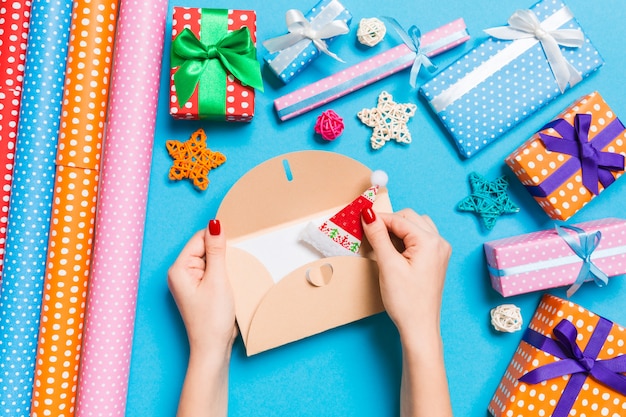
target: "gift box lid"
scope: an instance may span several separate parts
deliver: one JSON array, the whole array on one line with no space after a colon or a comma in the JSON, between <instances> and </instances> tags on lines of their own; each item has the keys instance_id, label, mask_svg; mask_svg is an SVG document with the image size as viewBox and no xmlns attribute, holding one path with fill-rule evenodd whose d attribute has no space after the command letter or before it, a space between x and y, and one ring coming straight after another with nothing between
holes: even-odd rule
<instances>
[{"instance_id":1,"label":"gift box lid","mask_svg":"<svg viewBox=\"0 0 626 417\"><path fill-rule=\"evenodd\" d=\"M536 39L502 40L490 37L453 63L421 87L420 92L428 101L454 139L463 157L471 157L532 114L560 95L560 90L541 43ZM529 8L545 27L551 26L555 29L583 30L565 4L557 0L543 0ZM604 64L602 58L583 31L584 41L581 47L559 47L562 55L584 79Z\"/></svg>"}]
</instances>

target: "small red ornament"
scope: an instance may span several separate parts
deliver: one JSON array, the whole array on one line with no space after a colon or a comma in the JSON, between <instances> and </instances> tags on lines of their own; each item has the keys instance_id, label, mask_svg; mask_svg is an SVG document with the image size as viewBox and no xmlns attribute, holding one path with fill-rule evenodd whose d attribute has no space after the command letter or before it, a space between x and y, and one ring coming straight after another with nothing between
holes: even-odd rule
<instances>
[{"instance_id":1,"label":"small red ornament","mask_svg":"<svg viewBox=\"0 0 626 417\"><path fill-rule=\"evenodd\" d=\"M334 140L342 134L344 130L344 126L343 119L332 110L326 110L318 117L314 128L316 133L320 134L324 140L330 141Z\"/></svg>"}]
</instances>

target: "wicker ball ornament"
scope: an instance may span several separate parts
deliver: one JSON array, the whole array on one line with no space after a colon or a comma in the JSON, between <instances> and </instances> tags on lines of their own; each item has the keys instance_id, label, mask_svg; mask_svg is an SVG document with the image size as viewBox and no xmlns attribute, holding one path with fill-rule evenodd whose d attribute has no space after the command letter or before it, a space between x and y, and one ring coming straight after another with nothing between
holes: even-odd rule
<instances>
[{"instance_id":1,"label":"wicker ball ornament","mask_svg":"<svg viewBox=\"0 0 626 417\"><path fill-rule=\"evenodd\" d=\"M523 322L521 314L520 308L512 304L503 304L494 308L490 311L491 323L495 330L502 332L512 333L521 330Z\"/></svg>"},{"instance_id":2,"label":"wicker ball ornament","mask_svg":"<svg viewBox=\"0 0 626 417\"><path fill-rule=\"evenodd\" d=\"M376 45L383 40L386 33L386 27L384 23L380 20L376 18L364 18L360 20L357 32L357 38L360 43L364 45L372 47Z\"/></svg>"},{"instance_id":3,"label":"wicker ball ornament","mask_svg":"<svg viewBox=\"0 0 626 417\"><path fill-rule=\"evenodd\" d=\"M323 139L329 141L333 141L343 133L344 129L344 124L343 120L337 113L332 110L326 110L318 117L314 129L316 133L320 134Z\"/></svg>"}]
</instances>

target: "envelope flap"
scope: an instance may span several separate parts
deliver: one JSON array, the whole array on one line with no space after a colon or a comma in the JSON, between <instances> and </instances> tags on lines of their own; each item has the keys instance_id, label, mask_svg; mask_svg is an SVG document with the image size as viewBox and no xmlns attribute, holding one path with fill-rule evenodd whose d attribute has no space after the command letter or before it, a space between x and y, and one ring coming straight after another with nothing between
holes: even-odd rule
<instances>
[{"instance_id":1,"label":"envelope flap","mask_svg":"<svg viewBox=\"0 0 626 417\"><path fill-rule=\"evenodd\" d=\"M274 282L268 271L258 259L253 255L241 249L234 247L229 247L227 252L226 261L228 274L234 294L235 306L237 321L243 340L247 343L247 338L250 324L257 308L268 291L274 286Z\"/></svg>"},{"instance_id":2,"label":"envelope flap","mask_svg":"<svg viewBox=\"0 0 626 417\"><path fill-rule=\"evenodd\" d=\"M321 151L300 151L275 157L255 167L238 180L224 198L216 215L227 230L229 239L235 239L327 210L331 208L345 205L371 185L370 179L371 171L368 167L355 160L336 153Z\"/></svg>"},{"instance_id":3,"label":"envelope flap","mask_svg":"<svg viewBox=\"0 0 626 417\"><path fill-rule=\"evenodd\" d=\"M256 309L248 331L246 344L247 354L252 355L294 341L382 312L384 308L380 295L378 279L378 268L376 262L368 258L340 256L322 259L304 266L295 270L270 289ZM310 275L317 273L319 269L331 265L332 275L326 285L317 286L306 280Z\"/></svg>"}]
</instances>

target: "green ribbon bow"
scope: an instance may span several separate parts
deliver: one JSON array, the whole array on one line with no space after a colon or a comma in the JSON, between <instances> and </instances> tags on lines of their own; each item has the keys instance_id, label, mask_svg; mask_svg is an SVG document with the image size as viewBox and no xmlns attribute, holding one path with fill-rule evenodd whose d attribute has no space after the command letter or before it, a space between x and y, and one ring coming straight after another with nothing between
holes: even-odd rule
<instances>
[{"instance_id":1,"label":"green ribbon bow","mask_svg":"<svg viewBox=\"0 0 626 417\"><path fill-rule=\"evenodd\" d=\"M216 44L203 44L190 29L186 28L175 38L172 44L171 67L179 67L174 76L174 83L180 108L188 101L211 61L217 59L221 66L244 84L263 91L263 87L260 66L256 58L256 48L250 37L250 33L247 27L242 28L225 34ZM218 78L215 74L211 74L213 78Z\"/></svg>"}]
</instances>

